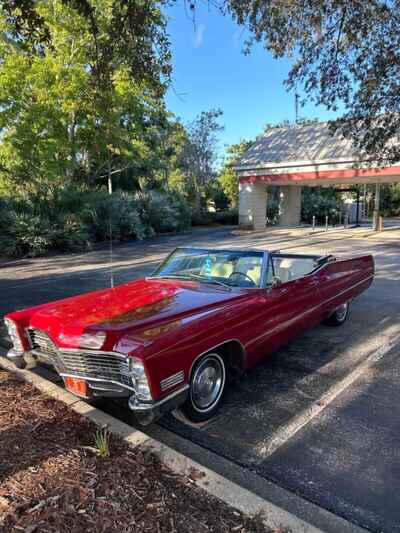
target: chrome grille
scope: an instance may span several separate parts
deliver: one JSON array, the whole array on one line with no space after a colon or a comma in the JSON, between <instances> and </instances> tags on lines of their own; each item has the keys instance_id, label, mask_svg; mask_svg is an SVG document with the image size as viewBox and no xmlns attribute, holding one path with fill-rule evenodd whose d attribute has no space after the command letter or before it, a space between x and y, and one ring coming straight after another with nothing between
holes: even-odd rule
<instances>
[{"instance_id":1,"label":"chrome grille","mask_svg":"<svg viewBox=\"0 0 400 533\"><path fill-rule=\"evenodd\" d=\"M47 334L41 330L35 329L28 329L27 331L30 341L31 345L34 350L37 350L45 355L50 356L51 359L57 356L57 348L53 342Z\"/></svg>"},{"instance_id":2,"label":"chrome grille","mask_svg":"<svg viewBox=\"0 0 400 533\"><path fill-rule=\"evenodd\" d=\"M63 373L79 374L89 378L94 378L114 381L122 383L133 388L132 378L128 374L129 370L128 363L124 357L109 353L69 351L65 350L59 351L58 356L64 368Z\"/></svg>"},{"instance_id":3,"label":"chrome grille","mask_svg":"<svg viewBox=\"0 0 400 533\"><path fill-rule=\"evenodd\" d=\"M134 384L131 377L128 373L129 369L128 363L125 357L121 355L94 351L62 350L58 348L44 331L30 328L27 331L31 344L33 350L45 356L56 368L59 373L64 374L78 375L83 377L99 379L120 383L130 388L134 388Z\"/></svg>"}]
</instances>

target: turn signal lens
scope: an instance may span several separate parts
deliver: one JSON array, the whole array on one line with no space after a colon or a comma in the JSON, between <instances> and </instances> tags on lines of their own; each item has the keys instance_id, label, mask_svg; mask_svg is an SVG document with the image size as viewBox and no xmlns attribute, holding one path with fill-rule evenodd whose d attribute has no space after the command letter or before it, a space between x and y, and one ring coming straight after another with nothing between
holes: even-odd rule
<instances>
[{"instance_id":1,"label":"turn signal lens","mask_svg":"<svg viewBox=\"0 0 400 533\"><path fill-rule=\"evenodd\" d=\"M15 322L10 319L6 318L4 320L6 326L14 348L17 353L21 353L21 354L25 351L24 348L18 329Z\"/></svg>"},{"instance_id":2,"label":"turn signal lens","mask_svg":"<svg viewBox=\"0 0 400 533\"><path fill-rule=\"evenodd\" d=\"M129 368L131 373L138 379L145 377L146 377L145 372L145 370L142 361L138 360L139 359L130 358L129 361Z\"/></svg>"},{"instance_id":3,"label":"turn signal lens","mask_svg":"<svg viewBox=\"0 0 400 533\"><path fill-rule=\"evenodd\" d=\"M152 398L149 384L147 378L143 362L136 358L129 358L129 372L134 379L135 383L135 387L136 397L141 400L149 401L153 399Z\"/></svg>"}]
</instances>

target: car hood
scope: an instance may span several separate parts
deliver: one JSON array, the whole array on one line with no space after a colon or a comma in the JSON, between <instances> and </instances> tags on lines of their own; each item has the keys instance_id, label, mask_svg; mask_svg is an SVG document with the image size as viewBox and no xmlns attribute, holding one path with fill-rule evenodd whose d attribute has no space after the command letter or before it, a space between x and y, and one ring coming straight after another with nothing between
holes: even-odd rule
<instances>
[{"instance_id":1,"label":"car hood","mask_svg":"<svg viewBox=\"0 0 400 533\"><path fill-rule=\"evenodd\" d=\"M83 347L81 340L83 334L94 334L105 331L106 339L101 348L111 350L122 336L128 333L132 336L136 332L142 331L149 332L163 328L170 329L171 323L178 324L186 317L194 314L208 312L240 297L240 292L229 291L211 285L188 281L154 279L148 278L111 288L81 295L42 306L30 317L29 326L46 331L59 346L68 347Z\"/></svg>"}]
</instances>

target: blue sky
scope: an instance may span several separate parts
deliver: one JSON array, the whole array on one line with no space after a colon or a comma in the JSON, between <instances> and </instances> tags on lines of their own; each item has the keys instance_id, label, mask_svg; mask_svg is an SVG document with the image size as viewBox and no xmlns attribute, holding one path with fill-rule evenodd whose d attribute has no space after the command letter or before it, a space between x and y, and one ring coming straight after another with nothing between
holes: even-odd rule
<instances>
[{"instance_id":1,"label":"blue sky","mask_svg":"<svg viewBox=\"0 0 400 533\"><path fill-rule=\"evenodd\" d=\"M259 45L255 46L251 54L246 56L242 51L246 35L230 18L221 16L217 10L202 3L198 3L195 29L184 7L180 1L166 12L169 17L168 30L171 38L173 59L173 85L167 94L167 107L186 122L190 121L203 110L217 107L222 109L224 113L221 121L226 127L221 136L220 153L225 145L256 137L260 133L267 122L277 122L285 119L294 120L295 116L294 95L288 93L282 85L290 67L290 62L286 60L276 60ZM335 116L322 108L317 108L310 104L300 110L300 116L308 118L330 119Z\"/></svg>"}]
</instances>

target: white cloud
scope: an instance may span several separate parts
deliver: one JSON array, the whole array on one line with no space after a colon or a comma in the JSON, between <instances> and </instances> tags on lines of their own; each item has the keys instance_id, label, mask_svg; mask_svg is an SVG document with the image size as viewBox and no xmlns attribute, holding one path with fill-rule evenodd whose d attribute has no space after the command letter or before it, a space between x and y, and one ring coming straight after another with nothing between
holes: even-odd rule
<instances>
[{"instance_id":1,"label":"white cloud","mask_svg":"<svg viewBox=\"0 0 400 533\"><path fill-rule=\"evenodd\" d=\"M206 27L204 24L200 24L200 25L196 27L195 35L193 40L193 44L195 48L199 48L202 46L204 38L204 34L206 29Z\"/></svg>"}]
</instances>

